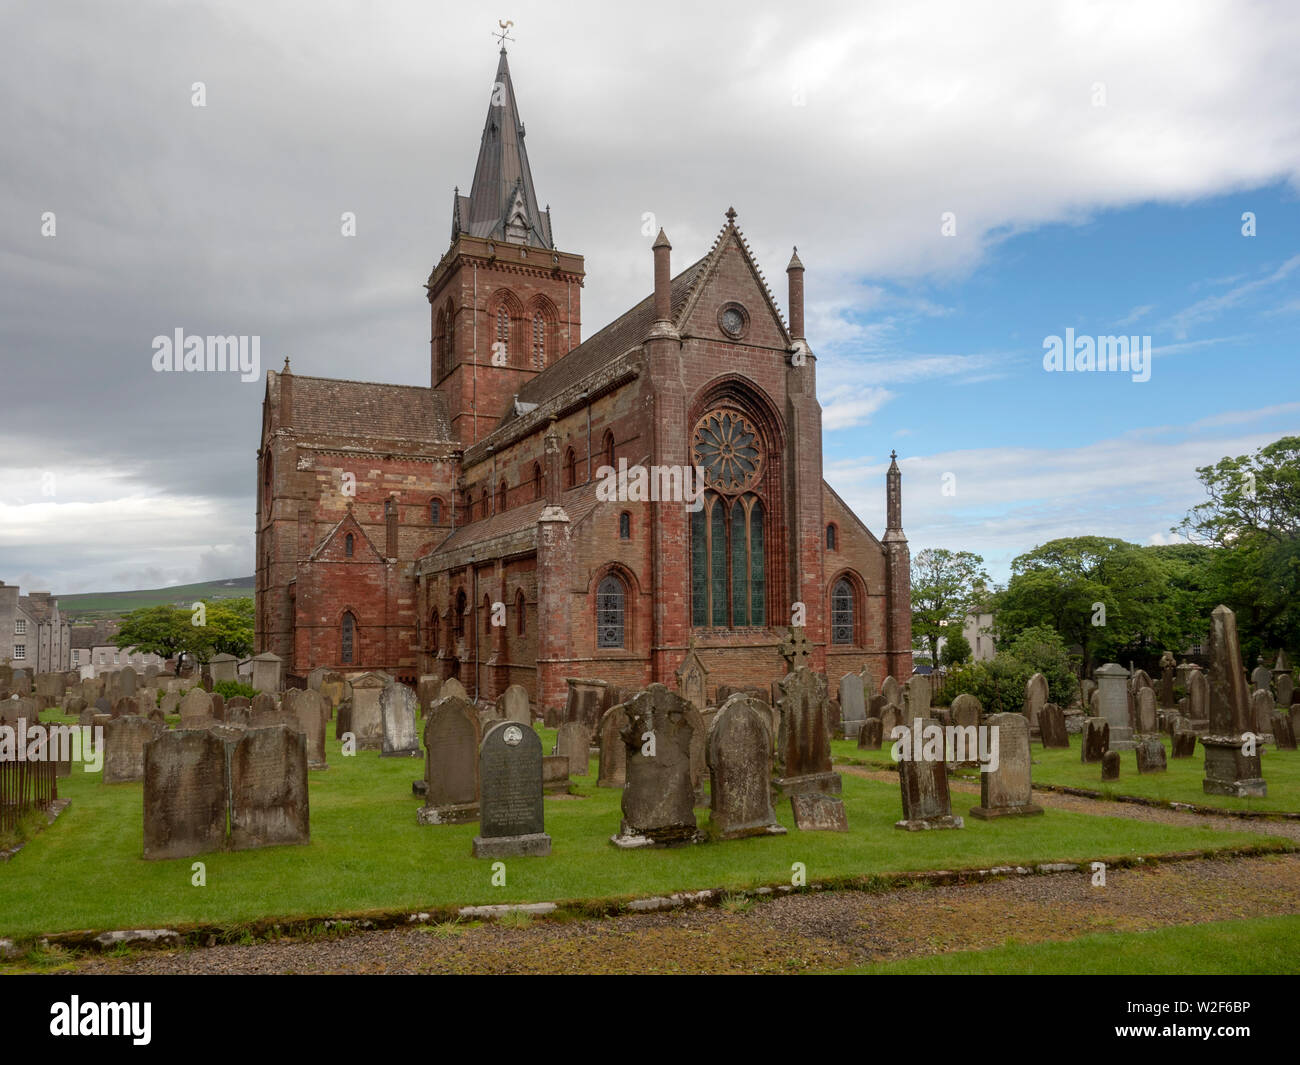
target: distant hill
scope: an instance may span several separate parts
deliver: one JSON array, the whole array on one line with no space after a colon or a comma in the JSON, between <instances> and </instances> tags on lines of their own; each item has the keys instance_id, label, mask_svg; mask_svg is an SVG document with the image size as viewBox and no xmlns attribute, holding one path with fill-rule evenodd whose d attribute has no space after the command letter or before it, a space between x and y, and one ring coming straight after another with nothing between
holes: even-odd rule
<instances>
[{"instance_id":1,"label":"distant hill","mask_svg":"<svg viewBox=\"0 0 1300 1065\"><path fill-rule=\"evenodd\" d=\"M173 604L188 607L195 601L228 598L252 598L255 593L255 576L247 576L157 589L64 595L57 596L61 613L74 621L91 621L98 618L115 617L142 607Z\"/></svg>"}]
</instances>

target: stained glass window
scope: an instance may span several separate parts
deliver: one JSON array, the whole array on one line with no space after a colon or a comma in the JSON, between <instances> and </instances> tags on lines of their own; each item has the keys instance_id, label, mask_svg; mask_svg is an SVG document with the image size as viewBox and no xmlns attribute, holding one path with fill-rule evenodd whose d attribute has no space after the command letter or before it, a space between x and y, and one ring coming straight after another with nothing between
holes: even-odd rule
<instances>
[{"instance_id":1,"label":"stained glass window","mask_svg":"<svg viewBox=\"0 0 1300 1065\"><path fill-rule=\"evenodd\" d=\"M345 612L342 623L341 646L341 661L345 664L353 663L355 619L351 612Z\"/></svg>"},{"instance_id":2,"label":"stained glass window","mask_svg":"<svg viewBox=\"0 0 1300 1065\"><path fill-rule=\"evenodd\" d=\"M625 591L621 580L612 574L602 579L597 588L597 625L598 647L605 648L616 648L624 646L624 609Z\"/></svg>"},{"instance_id":3,"label":"stained glass window","mask_svg":"<svg viewBox=\"0 0 1300 1065\"><path fill-rule=\"evenodd\" d=\"M354 553L354 538L353 534L349 533L345 535L345 557L353 557Z\"/></svg>"},{"instance_id":4,"label":"stained glass window","mask_svg":"<svg viewBox=\"0 0 1300 1065\"><path fill-rule=\"evenodd\" d=\"M630 539L630 513L625 511L620 514L619 521L619 533L620 539Z\"/></svg>"},{"instance_id":5,"label":"stained glass window","mask_svg":"<svg viewBox=\"0 0 1300 1065\"><path fill-rule=\"evenodd\" d=\"M542 369L545 365L545 320L539 311L533 315L533 368Z\"/></svg>"},{"instance_id":6,"label":"stained glass window","mask_svg":"<svg viewBox=\"0 0 1300 1065\"><path fill-rule=\"evenodd\" d=\"M760 499L750 493L731 502L713 492L707 492L703 508L691 516L692 625L735 628L766 625L764 508Z\"/></svg>"},{"instance_id":7,"label":"stained glass window","mask_svg":"<svg viewBox=\"0 0 1300 1065\"><path fill-rule=\"evenodd\" d=\"M831 607L832 643L839 645L848 645L853 643L854 625L854 598L852 584L846 579L841 579L833 586Z\"/></svg>"},{"instance_id":8,"label":"stained glass window","mask_svg":"<svg viewBox=\"0 0 1300 1065\"><path fill-rule=\"evenodd\" d=\"M699 420L693 433L692 448L695 465L703 467L706 485L725 493L736 493L751 487L757 479L761 463L762 454L757 432L739 412L724 409L711 412Z\"/></svg>"}]
</instances>

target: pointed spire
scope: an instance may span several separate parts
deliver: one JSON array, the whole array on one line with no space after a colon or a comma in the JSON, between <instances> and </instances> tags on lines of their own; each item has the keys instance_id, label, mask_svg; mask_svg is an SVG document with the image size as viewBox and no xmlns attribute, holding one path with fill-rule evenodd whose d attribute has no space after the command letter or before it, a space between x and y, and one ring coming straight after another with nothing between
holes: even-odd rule
<instances>
[{"instance_id":1,"label":"pointed spire","mask_svg":"<svg viewBox=\"0 0 1300 1065\"><path fill-rule=\"evenodd\" d=\"M507 58L503 42L492 90L470 194L457 200L459 227L453 230L453 240L462 230L474 236L547 248L552 247L548 212L543 212L538 203L524 142L525 130L520 118Z\"/></svg>"},{"instance_id":2,"label":"pointed spire","mask_svg":"<svg viewBox=\"0 0 1300 1065\"><path fill-rule=\"evenodd\" d=\"M898 539L902 537L901 505L901 472L898 465L896 451L891 450L891 463L887 472L887 525L886 540Z\"/></svg>"}]
</instances>

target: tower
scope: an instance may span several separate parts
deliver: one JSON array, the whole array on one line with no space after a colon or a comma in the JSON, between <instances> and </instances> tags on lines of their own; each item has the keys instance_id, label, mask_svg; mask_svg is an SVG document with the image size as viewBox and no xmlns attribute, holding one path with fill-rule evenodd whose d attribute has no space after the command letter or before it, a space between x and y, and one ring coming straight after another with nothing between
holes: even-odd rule
<instances>
[{"instance_id":1,"label":"tower","mask_svg":"<svg viewBox=\"0 0 1300 1065\"><path fill-rule=\"evenodd\" d=\"M431 384L446 394L453 437L465 448L487 435L507 410L523 384L580 343L580 298L584 275L583 257L556 249L552 235L550 211L539 206L525 146L525 128L520 118L503 41L469 196L454 192L450 246L425 284L431 311Z\"/></svg>"}]
</instances>

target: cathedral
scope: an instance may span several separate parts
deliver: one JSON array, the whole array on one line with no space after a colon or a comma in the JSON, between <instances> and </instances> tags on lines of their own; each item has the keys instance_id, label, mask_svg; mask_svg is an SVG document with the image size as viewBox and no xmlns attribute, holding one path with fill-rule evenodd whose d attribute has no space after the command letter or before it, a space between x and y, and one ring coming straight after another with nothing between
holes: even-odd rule
<instances>
[{"instance_id":1,"label":"cathedral","mask_svg":"<svg viewBox=\"0 0 1300 1065\"><path fill-rule=\"evenodd\" d=\"M878 539L822 478L822 433L813 356L804 331L804 267L795 252L787 267L787 323L730 208L712 246L674 275L671 244L662 230L646 258L647 298L584 340L580 321L585 260L553 242L550 211L537 199L506 53L502 47L469 194L452 195L450 244L426 281L431 330L429 388L311 377L284 369L268 373L258 456L256 651L278 654L290 676L323 666L353 674L375 669L412 684L422 674L459 678L471 696L490 700L515 683L527 689L537 708L565 705L568 678L599 678L626 688L668 683L692 649L706 672L710 698L718 685L764 686L787 670L782 641L805 638L809 664L831 682L868 664L877 680L911 675L910 561L901 521L901 477L895 461L886 475L887 528Z\"/></svg>"}]
</instances>

